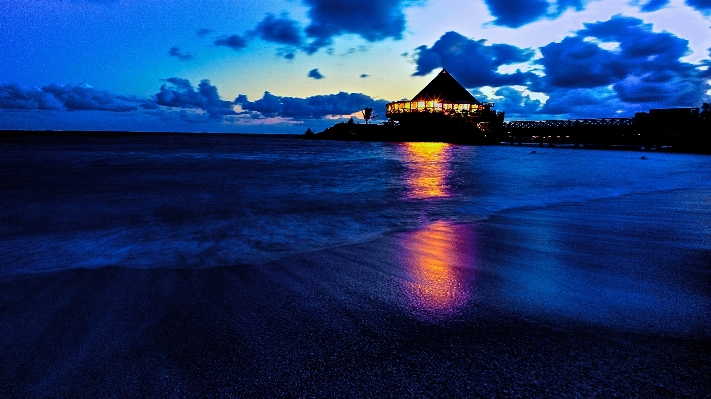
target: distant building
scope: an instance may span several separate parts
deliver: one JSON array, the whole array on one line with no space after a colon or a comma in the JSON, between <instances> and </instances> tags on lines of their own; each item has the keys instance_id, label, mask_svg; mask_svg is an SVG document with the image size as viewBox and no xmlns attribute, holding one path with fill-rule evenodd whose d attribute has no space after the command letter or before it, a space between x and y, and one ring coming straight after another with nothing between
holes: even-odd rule
<instances>
[{"instance_id":1,"label":"distant building","mask_svg":"<svg viewBox=\"0 0 711 399\"><path fill-rule=\"evenodd\" d=\"M386 104L386 117L403 125L449 125L453 124L464 125L473 125L483 132L492 131L503 123L504 113L493 111L494 103L481 103L468 91L449 73L444 68L432 81L413 98L409 101L399 101Z\"/></svg>"},{"instance_id":2,"label":"distant building","mask_svg":"<svg viewBox=\"0 0 711 399\"><path fill-rule=\"evenodd\" d=\"M411 100L393 102L386 105L386 116L389 120L378 125L339 122L317 134L305 134L299 137L315 139L408 142L441 142L467 144L498 144L507 138L503 128L504 112L495 112L493 103L481 103L447 72L444 68L434 79Z\"/></svg>"}]
</instances>

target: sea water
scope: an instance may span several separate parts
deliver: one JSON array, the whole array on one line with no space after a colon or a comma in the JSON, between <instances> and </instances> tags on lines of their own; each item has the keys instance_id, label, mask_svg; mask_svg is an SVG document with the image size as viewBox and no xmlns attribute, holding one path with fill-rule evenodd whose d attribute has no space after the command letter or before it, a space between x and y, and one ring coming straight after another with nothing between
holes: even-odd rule
<instances>
[{"instance_id":1,"label":"sea water","mask_svg":"<svg viewBox=\"0 0 711 399\"><path fill-rule=\"evenodd\" d=\"M518 208L551 206L635 194L711 187L711 159L707 156L650 152L614 151L514 146L466 146L437 143L376 143L352 141L311 141L271 135L147 134L132 135L28 137L0 140L0 277L67 269L112 266L135 268L179 268L194 269L264 263L292 255L363 241L440 222L469 223L487 219L498 212Z\"/></svg>"}]
</instances>

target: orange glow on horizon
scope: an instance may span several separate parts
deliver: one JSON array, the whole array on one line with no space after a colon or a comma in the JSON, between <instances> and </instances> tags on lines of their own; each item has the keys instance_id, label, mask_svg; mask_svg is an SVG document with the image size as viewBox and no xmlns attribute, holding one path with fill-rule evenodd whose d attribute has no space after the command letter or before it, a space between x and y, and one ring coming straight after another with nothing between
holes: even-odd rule
<instances>
[{"instance_id":1,"label":"orange glow on horizon","mask_svg":"<svg viewBox=\"0 0 711 399\"><path fill-rule=\"evenodd\" d=\"M447 185L447 179L450 173L449 164L449 144L441 143L404 143L405 164L408 169L405 179L409 189L407 198L420 199L442 197L450 196Z\"/></svg>"}]
</instances>

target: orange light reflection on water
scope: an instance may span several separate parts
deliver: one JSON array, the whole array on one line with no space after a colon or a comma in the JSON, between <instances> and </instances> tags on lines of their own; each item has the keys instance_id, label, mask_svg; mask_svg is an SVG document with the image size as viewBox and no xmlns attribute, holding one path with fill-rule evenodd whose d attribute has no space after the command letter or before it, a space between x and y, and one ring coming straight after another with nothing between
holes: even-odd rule
<instances>
[{"instance_id":1,"label":"orange light reflection on water","mask_svg":"<svg viewBox=\"0 0 711 399\"><path fill-rule=\"evenodd\" d=\"M407 198L420 199L442 197L450 196L447 185L447 179L450 173L449 163L450 151L449 144L443 143L407 143L403 144L405 163L408 169L405 178L408 189Z\"/></svg>"},{"instance_id":2,"label":"orange light reflection on water","mask_svg":"<svg viewBox=\"0 0 711 399\"><path fill-rule=\"evenodd\" d=\"M419 230L402 235L401 245L403 250L401 260L407 278L403 280L402 287L407 306L416 317L428 320L440 320L448 318L460 311L471 299L475 273L477 264L477 238L473 227L453 224L445 221L439 221Z\"/></svg>"}]
</instances>

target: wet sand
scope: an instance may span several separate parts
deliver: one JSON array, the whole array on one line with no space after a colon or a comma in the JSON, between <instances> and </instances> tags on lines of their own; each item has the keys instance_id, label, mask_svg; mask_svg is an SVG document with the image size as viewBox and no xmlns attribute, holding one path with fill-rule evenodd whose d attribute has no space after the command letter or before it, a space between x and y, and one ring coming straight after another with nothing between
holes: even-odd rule
<instances>
[{"instance_id":1,"label":"wet sand","mask_svg":"<svg viewBox=\"0 0 711 399\"><path fill-rule=\"evenodd\" d=\"M294 256L260 266L239 265L201 270L104 268L4 277L0 284L0 398L47 397L499 397L709 397L711 366L711 217L709 190L677 190L548 207L511 210L470 225L440 221L419 230L395 233L367 242Z\"/></svg>"}]
</instances>

